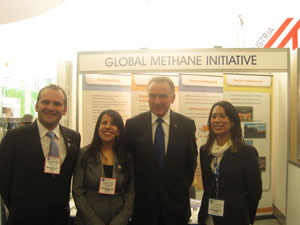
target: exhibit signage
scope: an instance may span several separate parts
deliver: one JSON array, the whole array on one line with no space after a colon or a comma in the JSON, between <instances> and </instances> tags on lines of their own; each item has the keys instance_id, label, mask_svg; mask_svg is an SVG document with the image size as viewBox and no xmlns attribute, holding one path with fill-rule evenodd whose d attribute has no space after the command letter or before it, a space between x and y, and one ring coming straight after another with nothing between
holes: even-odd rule
<instances>
[{"instance_id":1,"label":"exhibit signage","mask_svg":"<svg viewBox=\"0 0 300 225\"><path fill-rule=\"evenodd\" d=\"M228 85L245 86L255 86L260 87L258 86L265 87L270 87L271 85L271 77L267 76L255 76L247 75L249 76L241 75L240 76L234 75L227 75L227 81Z\"/></svg>"},{"instance_id":2,"label":"exhibit signage","mask_svg":"<svg viewBox=\"0 0 300 225\"><path fill-rule=\"evenodd\" d=\"M153 50L139 51L127 51L105 52L90 54L79 53L79 71L88 73L90 71L109 72L124 71L161 71L171 71L194 70L218 70L235 69L244 70L248 69L271 70L286 70L287 66L287 61L281 59L286 57L287 51L260 51L254 51L251 49L231 52L226 49L220 49L220 51L205 51L201 50L171 51L157 51Z\"/></svg>"},{"instance_id":3,"label":"exhibit signage","mask_svg":"<svg viewBox=\"0 0 300 225\"><path fill-rule=\"evenodd\" d=\"M128 85L128 87L131 83L131 77L129 76L116 75L112 75L108 76L104 74L103 75L95 74L90 74L86 75L86 82L87 84L102 85L123 85L125 86Z\"/></svg>"},{"instance_id":4,"label":"exhibit signage","mask_svg":"<svg viewBox=\"0 0 300 225\"><path fill-rule=\"evenodd\" d=\"M195 75L184 75L186 76L182 76L182 84L188 86L194 86L211 87L223 87L223 79L218 79L214 76L205 75L207 76L201 75L203 76Z\"/></svg>"},{"instance_id":5,"label":"exhibit signage","mask_svg":"<svg viewBox=\"0 0 300 225\"><path fill-rule=\"evenodd\" d=\"M274 44L275 46L275 42L280 41L277 47L278 48L284 48L291 40L292 46L292 50L294 50L298 48L298 32L300 28L300 18L296 23L296 20L292 20L295 18L287 18L265 45L264 48L271 48ZM269 29L269 32L266 32L266 33L263 37L259 39L256 45L259 46L263 43L265 38L269 36L273 31L273 29ZM287 27L291 24L292 27L289 28ZM289 31L287 34L285 32ZM290 22L294 21L293 22L293 23ZM278 40L280 39L282 39L282 40Z\"/></svg>"},{"instance_id":6,"label":"exhibit signage","mask_svg":"<svg viewBox=\"0 0 300 225\"><path fill-rule=\"evenodd\" d=\"M113 109L118 111L124 120L141 113L149 110L147 90L147 85L150 79L155 76L168 76L175 83L175 102L171 105L171 109L193 119L196 125L196 135L198 148L206 142L209 132L207 123L211 106L216 102L224 100L230 101L236 108L240 116L242 131L247 143L256 147L259 154L259 160L262 176L264 194L259 207L260 213L272 213L271 161L272 124L278 122L270 118L277 118L279 112L272 112L272 101L274 102L274 94L273 89L277 84L279 76L287 76L289 65L289 49L230 49L217 48L211 49L161 50L119 51L95 52L79 52L77 72L78 76L78 129L81 133L83 146L89 144L93 136L93 128L100 113L106 109ZM198 190L203 190L199 158L193 185ZM273 140L278 137L275 135Z\"/></svg>"}]
</instances>

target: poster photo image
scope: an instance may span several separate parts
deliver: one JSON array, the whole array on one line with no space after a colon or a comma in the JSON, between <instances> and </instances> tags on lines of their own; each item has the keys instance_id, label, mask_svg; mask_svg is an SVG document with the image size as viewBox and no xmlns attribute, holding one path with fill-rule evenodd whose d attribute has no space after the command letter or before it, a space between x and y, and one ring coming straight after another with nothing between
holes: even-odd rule
<instances>
[{"instance_id":1,"label":"poster photo image","mask_svg":"<svg viewBox=\"0 0 300 225\"><path fill-rule=\"evenodd\" d=\"M2 111L3 117L8 118L16 118L20 117L21 107L21 100L19 98L7 97L2 97Z\"/></svg>"},{"instance_id":2,"label":"poster photo image","mask_svg":"<svg viewBox=\"0 0 300 225\"><path fill-rule=\"evenodd\" d=\"M244 137L247 138L266 138L266 123L244 123Z\"/></svg>"},{"instance_id":3,"label":"poster photo image","mask_svg":"<svg viewBox=\"0 0 300 225\"><path fill-rule=\"evenodd\" d=\"M253 107L249 106L237 106L235 107L237 111L240 118L241 122L252 122L253 120Z\"/></svg>"},{"instance_id":4,"label":"poster photo image","mask_svg":"<svg viewBox=\"0 0 300 225\"><path fill-rule=\"evenodd\" d=\"M259 157L258 159L260 167L260 170L263 172L267 171L266 170L266 158L264 155L263 157Z\"/></svg>"}]
</instances>

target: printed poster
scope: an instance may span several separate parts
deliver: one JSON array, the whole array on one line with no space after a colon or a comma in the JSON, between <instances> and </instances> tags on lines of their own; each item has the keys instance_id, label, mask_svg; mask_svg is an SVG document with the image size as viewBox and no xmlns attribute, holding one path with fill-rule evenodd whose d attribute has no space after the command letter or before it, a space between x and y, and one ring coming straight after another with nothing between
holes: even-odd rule
<instances>
[{"instance_id":1,"label":"printed poster","mask_svg":"<svg viewBox=\"0 0 300 225\"><path fill-rule=\"evenodd\" d=\"M130 90L131 76L129 75L86 74L82 76L81 85L82 83L82 96L79 100L83 101L79 104L81 112L80 125L79 127L82 134L82 147L91 143L95 127L96 122L99 116L103 110L109 109L113 109L119 112L123 118L124 124L127 118L131 117L131 95Z\"/></svg>"}]
</instances>

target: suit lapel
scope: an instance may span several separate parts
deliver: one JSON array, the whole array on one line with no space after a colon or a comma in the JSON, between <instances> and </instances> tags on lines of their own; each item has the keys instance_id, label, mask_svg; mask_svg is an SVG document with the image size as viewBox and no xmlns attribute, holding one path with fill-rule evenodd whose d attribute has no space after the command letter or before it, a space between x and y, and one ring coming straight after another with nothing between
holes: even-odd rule
<instances>
[{"instance_id":1,"label":"suit lapel","mask_svg":"<svg viewBox=\"0 0 300 225\"><path fill-rule=\"evenodd\" d=\"M174 146L177 146L177 142L178 138L180 135L178 133L179 129L178 131L179 125L178 120L176 114L175 115L171 109L170 114L170 118L169 133L169 137L167 149L167 152L165 156L165 162L166 162L165 166L167 165L168 157L168 155L170 155L172 150L177 148L172 147Z\"/></svg>"},{"instance_id":2,"label":"suit lapel","mask_svg":"<svg viewBox=\"0 0 300 225\"><path fill-rule=\"evenodd\" d=\"M171 109L170 114L170 119L169 134L168 146L168 150L169 150L170 142L171 144L170 140L175 140L175 138L177 135L177 131L178 123L177 119L176 114L175 115Z\"/></svg>"},{"instance_id":3,"label":"suit lapel","mask_svg":"<svg viewBox=\"0 0 300 225\"><path fill-rule=\"evenodd\" d=\"M88 163L88 166L93 173L96 177L98 179L102 176L104 176L104 173L102 173L103 165L102 167L102 163L100 160L100 163L96 165L93 163ZM100 159L100 156L99 157Z\"/></svg>"},{"instance_id":4,"label":"suit lapel","mask_svg":"<svg viewBox=\"0 0 300 225\"><path fill-rule=\"evenodd\" d=\"M147 146L151 146L150 150L152 149L153 151L154 147L154 146L152 134L152 124L151 113L150 110L140 122L144 124L142 130L140 131L142 135L141 138L142 140L146 141Z\"/></svg>"},{"instance_id":5,"label":"suit lapel","mask_svg":"<svg viewBox=\"0 0 300 225\"><path fill-rule=\"evenodd\" d=\"M141 140L146 143L143 145L146 146L144 150L145 154L147 155L147 159L148 159L152 162L154 162L158 167L159 165L159 164L156 151L154 146L152 134L152 124L151 111L148 111L145 115L145 116L140 122L144 124L142 131L139 132L142 132Z\"/></svg>"},{"instance_id":6,"label":"suit lapel","mask_svg":"<svg viewBox=\"0 0 300 225\"><path fill-rule=\"evenodd\" d=\"M72 168L76 160L75 158L77 154L76 153L75 149L72 149L75 147L73 147L75 143L73 143L74 141L71 134L67 129L62 126L60 126L60 129L64 139L66 150L66 157L62 165L61 169L61 173L65 172L67 169L68 168Z\"/></svg>"},{"instance_id":7,"label":"suit lapel","mask_svg":"<svg viewBox=\"0 0 300 225\"><path fill-rule=\"evenodd\" d=\"M155 137L152 137L152 123L151 112L150 110L148 114L147 114L145 126L144 130L145 140L149 141L149 146L152 146L154 150L154 146L153 139Z\"/></svg>"},{"instance_id":8,"label":"suit lapel","mask_svg":"<svg viewBox=\"0 0 300 225\"><path fill-rule=\"evenodd\" d=\"M223 156L220 162L220 171L228 162L229 161L230 161L232 153L233 154L231 150L231 147L229 148L225 151Z\"/></svg>"},{"instance_id":9,"label":"suit lapel","mask_svg":"<svg viewBox=\"0 0 300 225\"><path fill-rule=\"evenodd\" d=\"M32 164L34 167L34 165L38 167L38 170L35 171L39 171L43 172L44 170L44 163L45 159L43 151L41 144L40 138L37 125L37 124L36 120L33 124L27 127L27 132L23 135L26 135L26 144L25 142L23 148L28 150L29 151L28 154L31 155Z\"/></svg>"},{"instance_id":10,"label":"suit lapel","mask_svg":"<svg viewBox=\"0 0 300 225\"><path fill-rule=\"evenodd\" d=\"M121 169L122 169L120 164L118 160L116 154L115 157L114 167L115 173L115 178L118 178L121 173Z\"/></svg>"}]
</instances>

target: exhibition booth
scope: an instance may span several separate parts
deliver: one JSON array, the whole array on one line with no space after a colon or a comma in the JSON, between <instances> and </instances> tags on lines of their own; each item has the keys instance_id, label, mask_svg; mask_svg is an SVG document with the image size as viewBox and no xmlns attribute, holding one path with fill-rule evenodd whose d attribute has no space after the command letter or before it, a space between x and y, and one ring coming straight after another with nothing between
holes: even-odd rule
<instances>
[{"instance_id":1,"label":"exhibition booth","mask_svg":"<svg viewBox=\"0 0 300 225\"><path fill-rule=\"evenodd\" d=\"M212 104L223 99L231 102L237 109L241 118L243 134L247 143L256 147L258 151L263 183L263 193L258 210L257 217L268 217L278 212L285 218L288 207L286 201L293 203L288 211L297 216L297 212L292 212L299 200L293 196L300 185L294 183L300 173L299 169L300 155L297 135L299 131L299 82L299 56L298 52L290 57L289 49L232 49L214 48L209 49L151 50L146 49L134 51L79 52L77 58L77 68L76 75L72 74L72 63L67 62L58 64L58 72L57 83L65 89L70 100L68 104L69 110L62 123L79 131L82 137L82 146L89 144L91 140L97 118L100 112L106 109L114 109L121 113L124 120L145 111L149 110L148 105L146 87L149 80L154 76L169 76L175 83L176 97L171 109L195 120L197 130L196 134L198 149L205 141L208 134L207 119ZM33 91L1 87L1 96L2 112L4 106L18 112L18 119L25 113L24 104L29 108L30 113L34 115L34 106L38 91ZM203 191L202 180L198 157L198 164L193 185L196 190L196 197L191 199L192 211L191 224L195 224ZM4 134L7 123L3 123L0 130L0 139ZM71 215L75 216L76 208L71 199ZM3 212L3 206L0 215L4 225ZM288 120L288 114L292 115L291 124ZM292 172L287 179L287 169ZM287 182L289 190L289 196L287 192Z\"/></svg>"},{"instance_id":2,"label":"exhibition booth","mask_svg":"<svg viewBox=\"0 0 300 225\"><path fill-rule=\"evenodd\" d=\"M230 101L237 109L241 118L243 134L247 143L256 147L259 153L259 159L263 183L263 192L257 215L262 217L272 215L274 208L285 215L286 191L274 194L274 188L284 190L286 189L286 176L287 160L283 159L288 155L288 122L287 118L289 95L289 80L290 54L289 49L231 49L215 48L211 49L150 50L147 49L132 51L79 52L77 62L77 83L76 87L77 111L76 123L77 129L82 135L82 146L87 145L91 140L96 120L101 111L109 108L117 110L122 116L124 120L140 113L148 110L146 86L149 80L154 76L169 76L173 81L176 88L176 97L171 109L194 119L197 127L196 133L198 149L205 142L208 132L207 122L209 111L213 103L222 100ZM196 199L201 199L203 191L200 167L198 158L198 164L193 185L196 190ZM282 163L275 168L273 164L277 162L278 153L281 154ZM274 177L274 171L281 170L276 172L276 177ZM197 214L195 210L193 217ZM275 199L275 204L271 199ZM195 222L195 217L191 223Z\"/></svg>"}]
</instances>

